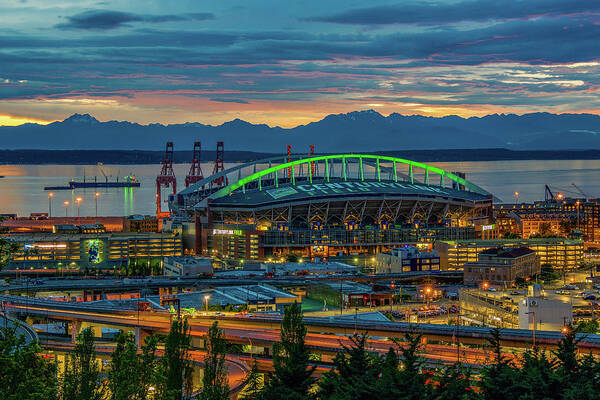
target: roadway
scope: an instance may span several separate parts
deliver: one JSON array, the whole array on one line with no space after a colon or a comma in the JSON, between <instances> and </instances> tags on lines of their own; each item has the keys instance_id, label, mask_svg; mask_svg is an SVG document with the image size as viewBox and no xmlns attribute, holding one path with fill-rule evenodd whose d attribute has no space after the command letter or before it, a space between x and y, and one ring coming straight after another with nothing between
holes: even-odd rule
<instances>
[{"instance_id":1,"label":"roadway","mask_svg":"<svg viewBox=\"0 0 600 400\"><path fill-rule=\"evenodd\" d=\"M370 342L376 351L386 352L392 343L386 339L390 337L402 338L406 333L419 332L426 340L424 350L427 359L441 363L453 362L459 359L467 364L480 365L488 358L484 348L490 335L490 328L454 326L445 325L358 321L341 321L328 318L304 317L308 329L307 346L317 352L330 355L341 350L340 344L349 344L347 337L355 332L368 333L372 338ZM7 310L12 313L34 316L44 319L85 322L89 325L134 329L139 328L147 332L167 333L169 329L172 313L151 311L126 312L100 307L87 306L83 304L64 303L16 296L0 296ZM203 337L208 328L214 321L218 321L229 341L244 344L262 344L268 348L279 339L281 316L256 316L252 317L230 316L200 316L189 318L192 337ZM531 347L532 331L505 328L502 332L503 346L525 349ZM536 343L543 347L554 348L563 335L559 332L537 331L536 336ZM580 349L600 353L600 335L586 335L579 344ZM477 348L462 346L463 344L476 345ZM455 345L459 341L462 351Z\"/></svg>"},{"instance_id":2,"label":"roadway","mask_svg":"<svg viewBox=\"0 0 600 400\"><path fill-rule=\"evenodd\" d=\"M250 357L243 357L227 354L225 364L227 368L227 374L229 387L231 391L231 397L235 398L242 388L249 369L249 365L252 360ZM43 342L43 347L48 350L67 353L72 351L74 347L74 343L68 342L48 340ZM107 358L111 356L116 345L107 343L97 342L95 346L95 350L96 354ZM199 366L203 366L206 352L198 350L189 350L189 356L192 363ZM163 351L159 349L156 354L160 357L163 355Z\"/></svg>"},{"instance_id":3,"label":"roadway","mask_svg":"<svg viewBox=\"0 0 600 400\"><path fill-rule=\"evenodd\" d=\"M156 289L168 287L177 288L189 287L204 288L219 286L231 286L254 285L260 283L267 283L277 285L303 285L313 281L349 280L355 281L391 280L398 281L418 281L424 279L447 279L462 278L462 272L450 271L440 271L435 273L427 272L415 272L399 274L382 274L376 275L346 274L340 275L336 274L313 276L296 276L274 277L266 280L264 276L224 278L214 277L202 279L194 277L166 277L162 276L141 278L140 279L128 278L102 277L98 278L82 277L34 279L23 279L13 284L0 286L0 292L13 293L31 293L53 291L80 291L84 290L93 291L125 290Z\"/></svg>"}]
</instances>

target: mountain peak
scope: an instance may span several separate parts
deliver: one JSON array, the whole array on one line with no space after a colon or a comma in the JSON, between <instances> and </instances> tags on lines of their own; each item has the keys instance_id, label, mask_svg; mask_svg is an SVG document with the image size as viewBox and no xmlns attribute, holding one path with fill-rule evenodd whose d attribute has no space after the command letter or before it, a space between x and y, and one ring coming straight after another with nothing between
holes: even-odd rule
<instances>
[{"instance_id":1,"label":"mountain peak","mask_svg":"<svg viewBox=\"0 0 600 400\"><path fill-rule=\"evenodd\" d=\"M72 123L79 123L96 124L100 122L95 118L89 114L81 114L75 113L63 121L63 122Z\"/></svg>"}]
</instances>

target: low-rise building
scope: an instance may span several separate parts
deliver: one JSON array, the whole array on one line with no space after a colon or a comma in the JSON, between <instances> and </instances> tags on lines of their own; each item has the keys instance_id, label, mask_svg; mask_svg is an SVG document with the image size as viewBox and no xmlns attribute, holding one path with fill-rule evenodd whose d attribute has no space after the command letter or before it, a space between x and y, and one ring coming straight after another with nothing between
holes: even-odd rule
<instances>
[{"instance_id":1,"label":"low-rise building","mask_svg":"<svg viewBox=\"0 0 600 400\"><path fill-rule=\"evenodd\" d=\"M466 262L478 262L478 254L485 250L496 247L502 246L506 248L511 247L527 247L536 252L540 259L540 264L550 264L555 268L561 270L572 270L578 267L583 260L583 241L575 239L557 238L537 238L533 239L509 239L487 240L472 240L442 241L436 242L436 248L440 253L441 270L461 270Z\"/></svg>"},{"instance_id":2,"label":"low-rise building","mask_svg":"<svg viewBox=\"0 0 600 400\"><path fill-rule=\"evenodd\" d=\"M373 305L374 306L389 305L392 300L393 292L387 291L375 292L371 286L351 281L329 282L324 281L310 285L307 290L307 297L323 302L324 306L334 306L339 307L341 302L342 307L346 309L353 307Z\"/></svg>"},{"instance_id":3,"label":"low-rise building","mask_svg":"<svg viewBox=\"0 0 600 400\"><path fill-rule=\"evenodd\" d=\"M485 250L479 253L478 262L468 262L464 264L464 280L465 284L478 284L484 282L509 286L513 285L516 279L531 277L540 273L540 264L539 259L533 250L526 247L512 247L508 248L500 247Z\"/></svg>"},{"instance_id":4,"label":"low-rise building","mask_svg":"<svg viewBox=\"0 0 600 400\"><path fill-rule=\"evenodd\" d=\"M132 260L139 261L155 265L162 265L164 257L182 256L182 247L181 238L178 234L159 233L59 233L55 234L45 233L32 233L28 234L17 234L3 235L4 238L14 242L18 245L18 249L12 256L6 269L87 269L110 270L125 265Z\"/></svg>"},{"instance_id":5,"label":"low-rise building","mask_svg":"<svg viewBox=\"0 0 600 400\"><path fill-rule=\"evenodd\" d=\"M572 323L573 317L573 307L571 303L548 299L540 297L527 297L519 302L518 313L519 329L555 331L560 331L566 325Z\"/></svg>"},{"instance_id":6,"label":"low-rise building","mask_svg":"<svg viewBox=\"0 0 600 400\"><path fill-rule=\"evenodd\" d=\"M405 272L424 271L440 271L440 258L437 251L427 252L420 252L414 247L405 246L407 247L395 248L388 252L377 253L375 257L376 269L376 274L392 274Z\"/></svg>"},{"instance_id":7,"label":"low-rise building","mask_svg":"<svg viewBox=\"0 0 600 400\"><path fill-rule=\"evenodd\" d=\"M318 262L295 262L279 263L261 263L259 268L268 274L271 273L278 276L293 275L319 275L342 274L355 274L359 273L359 268L355 266L339 262L323 261Z\"/></svg>"},{"instance_id":8,"label":"low-rise building","mask_svg":"<svg viewBox=\"0 0 600 400\"><path fill-rule=\"evenodd\" d=\"M164 275L169 276L207 276L213 274L213 259L206 257L180 256L173 257L164 257L163 270Z\"/></svg>"},{"instance_id":9,"label":"low-rise building","mask_svg":"<svg viewBox=\"0 0 600 400\"><path fill-rule=\"evenodd\" d=\"M141 215L132 215L125 218L124 231L129 232L159 232L159 220L155 216Z\"/></svg>"}]
</instances>

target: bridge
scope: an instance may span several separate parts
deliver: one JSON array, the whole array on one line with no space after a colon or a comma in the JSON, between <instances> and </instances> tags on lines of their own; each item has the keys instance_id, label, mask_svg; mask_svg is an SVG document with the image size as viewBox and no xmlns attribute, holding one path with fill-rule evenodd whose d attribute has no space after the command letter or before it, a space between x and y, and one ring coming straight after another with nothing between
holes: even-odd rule
<instances>
[{"instance_id":1,"label":"bridge","mask_svg":"<svg viewBox=\"0 0 600 400\"><path fill-rule=\"evenodd\" d=\"M306 343L311 352L319 354L323 363L331 362L336 353L340 352L343 345L350 344L348 337L355 333L365 333L371 337L369 344L372 349L384 353L392 344L388 338L402 338L408 333L419 333L423 336L424 354L430 365L441 365L458 361L475 366L480 366L489 358L487 344L491 334L490 328L443 325L353 320L341 320L328 317L304 317L307 330ZM60 321L65 323L73 340L81 329L90 327L97 337L102 337L101 328L108 327L134 332L138 346L142 343L144 337L153 333L168 333L173 314L160 311L123 311L108 307L101 307L90 304L75 304L28 298L21 296L0 296L7 312L25 318L32 324L37 320ZM272 345L279 340L281 316L259 316L247 317L231 315L223 316L189 316L193 348L202 348L206 332L214 320L218 322L229 342L249 346L251 354L268 359L272 353ZM502 329L501 344L510 356L510 351L521 351L531 348L533 340L532 331L515 329ZM564 335L559 332L537 331L535 335L535 342L541 349L554 350ZM585 353L600 354L600 335L580 335L578 348Z\"/></svg>"},{"instance_id":2,"label":"bridge","mask_svg":"<svg viewBox=\"0 0 600 400\"><path fill-rule=\"evenodd\" d=\"M235 286L254 285L265 281L264 277L232 278L221 278L217 276L212 278L200 279L193 277L149 277L141 279L125 279L113 278L91 279L87 278L49 279L37 281L27 281L0 287L0 293L11 294L24 294L33 295L39 292L66 291L84 291L97 293L117 291L121 292L148 289L157 290L164 288L178 289L189 288L209 288L219 286ZM357 274L335 274L317 277L303 276L272 277L267 283L282 286L296 286L318 281L354 281L358 282L380 280L392 280L397 282L412 283L427 281L454 281L462 280L462 271L416 271L403 273L369 275Z\"/></svg>"}]
</instances>

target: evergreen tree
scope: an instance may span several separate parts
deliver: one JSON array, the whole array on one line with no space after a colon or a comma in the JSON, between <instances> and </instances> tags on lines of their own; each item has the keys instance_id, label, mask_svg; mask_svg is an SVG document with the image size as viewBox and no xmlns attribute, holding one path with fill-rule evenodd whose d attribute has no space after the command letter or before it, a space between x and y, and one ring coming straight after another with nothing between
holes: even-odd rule
<instances>
[{"instance_id":1,"label":"evergreen tree","mask_svg":"<svg viewBox=\"0 0 600 400\"><path fill-rule=\"evenodd\" d=\"M159 365L160 360L156 354L158 339L156 335L151 335L144 340L144 344L142 347L142 352L138 359L139 365L138 380L139 384L134 399L147 399L150 392L156 390L157 382L157 375L160 364Z\"/></svg>"},{"instance_id":2,"label":"evergreen tree","mask_svg":"<svg viewBox=\"0 0 600 400\"><path fill-rule=\"evenodd\" d=\"M257 400L264 385L264 381L258 369L258 365L255 359L250 370L247 374L244 383L244 388L240 394L240 398L244 400Z\"/></svg>"},{"instance_id":3,"label":"evergreen tree","mask_svg":"<svg viewBox=\"0 0 600 400\"><path fill-rule=\"evenodd\" d=\"M47 360L40 356L41 349L37 343L26 343L23 336L17 336L14 329L8 328L0 330L0 399L7 400L56 400L58 391L58 384L56 376L56 364L52 361Z\"/></svg>"},{"instance_id":4,"label":"evergreen tree","mask_svg":"<svg viewBox=\"0 0 600 400\"><path fill-rule=\"evenodd\" d=\"M137 355L137 348L133 336L119 333L116 339L116 347L112 354L110 369L107 375L107 387L110 393L109 400L127 400L135 398L134 394L137 390L137 381L135 378L139 371Z\"/></svg>"},{"instance_id":5,"label":"evergreen tree","mask_svg":"<svg viewBox=\"0 0 600 400\"><path fill-rule=\"evenodd\" d=\"M165 340L165 348L163 357L160 363L157 384L156 398L162 400L177 400L181 399L183 395L189 395L192 390L192 366L189 351L191 340L189 333L190 328L186 319L174 319L171 325L170 331Z\"/></svg>"},{"instance_id":6,"label":"evergreen tree","mask_svg":"<svg viewBox=\"0 0 600 400\"><path fill-rule=\"evenodd\" d=\"M349 346L343 345L343 352L336 355L333 362L335 369L325 374L319 383L318 397L321 399L352 400L370 400L379 394L380 387L378 383L381 375L384 364L381 357L377 354L368 352L366 347L367 339L367 335L355 335L350 338L353 343Z\"/></svg>"},{"instance_id":7,"label":"evergreen tree","mask_svg":"<svg viewBox=\"0 0 600 400\"><path fill-rule=\"evenodd\" d=\"M492 362L484 368L481 374L480 386L485 400L495 400L518 399L521 394L518 384L518 372L514 365L503 355L500 343L501 333L500 329L496 328L490 331L491 335L489 342L493 350L494 358Z\"/></svg>"},{"instance_id":8,"label":"evergreen tree","mask_svg":"<svg viewBox=\"0 0 600 400\"><path fill-rule=\"evenodd\" d=\"M405 336L406 345L402 345L400 341L394 340L398 348L402 362L402 368L396 371L388 371L395 384L391 389L393 392L398 394L397 399L416 400L429 398L431 387L425 383L430 379L430 374L424 372L424 361L421 355L422 347L421 343L422 339L422 335L408 332ZM390 353L387 358L391 357Z\"/></svg>"},{"instance_id":9,"label":"evergreen tree","mask_svg":"<svg viewBox=\"0 0 600 400\"><path fill-rule=\"evenodd\" d=\"M268 400L300 400L309 399L313 397L310 391L316 380L311 376L317 366L309 366L309 353L306 348L305 344L306 328L303 322L300 306L296 302L286 308L281 326L281 341L273 344L273 363L274 373L269 374L269 380L258 398Z\"/></svg>"},{"instance_id":10,"label":"evergreen tree","mask_svg":"<svg viewBox=\"0 0 600 400\"><path fill-rule=\"evenodd\" d=\"M155 384L157 362L156 351L156 344L157 340L155 336L149 336L142 347L142 353L138 354L137 348L133 335L120 333L117 337L117 345L112 355L111 368L107 376L107 386L109 390L109 400L145 400L148 396L149 392L149 388Z\"/></svg>"},{"instance_id":11,"label":"evergreen tree","mask_svg":"<svg viewBox=\"0 0 600 400\"><path fill-rule=\"evenodd\" d=\"M473 383L471 377L471 370L464 368L460 363L456 363L443 369L435 375L431 399L434 400L475 400L479 398L479 396L473 388Z\"/></svg>"},{"instance_id":12,"label":"evergreen tree","mask_svg":"<svg viewBox=\"0 0 600 400\"><path fill-rule=\"evenodd\" d=\"M62 400L100 400L103 396L103 388L99 381L99 368L95 356L95 349L93 332L91 328L85 328L76 336L76 343L73 352L69 357L66 363L62 385Z\"/></svg>"},{"instance_id":13,"label":"evergreen tree","mask_svg":"<svg viewBox=\"0 0 600 400\"><path fill-rule=\"evenodd\" d=\"M517 374L512 391L521 393L521 399L526 400L560 398L560 394L564 388L558 379L555 369L556 361L548 359L545 352L541 351L536 347L531 351L526 351L523 356L519 366L516 370Z\"/></svg>"},{"instance_id":14,"label":"evergreen tree","mask_svg":"<svg viewBox=\"0 0 600 400\"><path fill-rule=\"evenodd\" d=\"M216 320L208 330L206 342L207 353L204 360L203 387L198 399L203 400L223 400L228 399L229 393L227 370L225 363L227 344L225 340L223 330L218 327Z\"/></svg>"}]
</instances>

